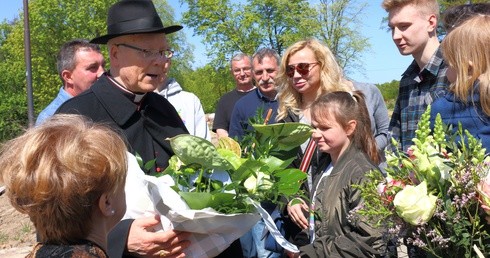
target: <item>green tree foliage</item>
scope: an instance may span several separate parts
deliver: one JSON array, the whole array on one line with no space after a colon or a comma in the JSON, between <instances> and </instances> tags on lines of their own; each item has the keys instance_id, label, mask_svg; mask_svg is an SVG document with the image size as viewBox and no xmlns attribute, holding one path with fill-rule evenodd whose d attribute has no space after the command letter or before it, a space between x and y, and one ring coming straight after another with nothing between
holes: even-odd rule
<instances>
[{"instance_id":1,"label":"green tree foliage","mask_svg":"<svg viewBox=\"0 0 490 258\"><path fill-rule=\"evenodd\" d=\"M363 36L358 28L361 26L361 20L368 2L361 2L354 0L320 0L317 9L317 20L318 32L317 37L325 42L335 55L340 65L344 70L347 75L350 72L362 70L362 54L371 48L368 37Z\"/></svg>"},{"instance_id":2,"label":"green tree foliage","mask_svg":"<svg viewBox=\"0 0 490 258\"><path fill-rule=\"evenodd\" d=\"M205 113L214 113L217 104L217 100L225 93L233 89L235 86L229 69L222 68L218 69L212 65L208 64L181 78L181 80L177 79L185 90L192 92L198 96L203 106Z\"/></svg>"},{"instance_id":3,"label":"green tree foliage","mask_svg":"<svg viewBox=\"0 0 490 258\"><path fill-rule=\"evenodd\" d=\"M32 75L34 102L35 110L39 111L53 99L61 84L56 71L56 54L60 46L66 41L73 38L90 38L103 33L105 29L105 18L109 5L117 0L107 1L69 0L62 1L54 0L34 0L29 2L29 11ZM18 111L26 111L26 69L24 57L24 17L20 13L20 18L12 23L2 22L2 39L0 49L0 75L0 90L9 100L4 112L0 113L1 119L4 123L1 128L2 132L0 135L8 137L14 136L20 132L19 128L27 126L27 115L19 114Z\"/></svg>"},{"instance_id":4,"label":"green tree foliage","mask_svg":"<svg viewBox=\"0 0 490 258\"><path fill-rule=\"evenodd\" d=\"M207 45L208 56L219 66L225 65L234 53L241 52L251 54L261 47L269 47L274 49L281 55L290 44L309 37L315 37L324 41L331 49L337 57L343 68L361 69L361 53L369 49L370 45L367 38L363 37L355 27L359 25L366 3L353 0L323 0L318 4L314 5L305 0L253 0L241 1L219 0L180 0L188 5L189 10L183 14L183 22L194 29L195 33L203 37Z\"/></svg>"},{"instance_id":5,"label":"green tree foliage","mask_svg":"<svg viewBox=\"0 0 490 258\"><path fill-rule=\"evenodd\" d=\"M11 94L2 90L0 93L0 97L2 100L0 103L0 143L12 138L16 136L23 131L26 126L28 119L27 113L26 94L24 90L24 94Z\"/></svg>"},{"instance_id":6,"label":"green tree foliage","mask_svg":"<svg viewBox=\"0 0 490 258\"><path fill-rule=\"evenodd\" d=\"M380 90L385 101L389 100L396 99L398 95L399 83L399 81L395 80L390 81L392 82L381 83L383 84L377 84L377 86Z\"/></svg>"},{"instance_id":7,"label":"green tree foliage","mask_svg":"<svg viewBox=\"0 0 490 258\"><path fill-rule=\"evenodd\" d=\"M187 5L189 10L183 13L183 23L194 29L195 34L203 37L206 45L207 54L215 71L225 70L224 74L228 74L229 66L229 61L234 54L241 52L252 54L262 47L268 47L274 49L281 55L287 47L297 41L314 36L325 42L332 50L345 70L361 69L362 52L366 51L370 46L367 38L363 37L355 28L358 24L366 4L353 0L322 0L319 4L313 5L312 1L302 0L251 0L243 1L221 0L180 0ZM209 81L218 81L207 92L224 94L222 90L234 85L232 78L228 76L224 76L222 72L213 73L209 72L205 78ZM189 82L188 88L199 88L202 84L203 79ZM220 78L209 78L215 75L220 75ZM208 96L197 94L201 98L207 98ZM224 77L228 81L221 81ZM205 105L206 110L211 107ZM199 84L193 86L194 82Z\"/></svg>"},{"instance_id":8,"label":"green tree foliage","mask_svg":"<svg viewBox=\"0 0 490 258\"><path fill-rule=\"evenodd\" d=\"M384 100L387 106L388 110L393 110L395 103L397 97L399 92L399 81L395 80L390 81L392 82L381 83L383 84L377 84L377 86L380 90L382 94Z\"/></svg>"},{"instance_id":9,"label":"green tree foliage","mask_svg":"<svg viewBox=\"0 0 490 258\"><path fill-rule=\"evenodd\" d=\"M246 7L250 12L254 22L254 28L260 33L260 37L256 43L261 47L269 47L276 50L281 55L288 46L301 39L313 36L311 29L316 20L308 13L314 13L314 9L310 7L307 1L295 0L296 1L282 0L251 0Z\"/></svg>"},{"instance_id":10,"label":"green tree foliage","mask_svg":"<svg viewBox=\"0 0 490 258\"><path fill-rule=\"evenodd\" d=\"M75 38L84 38L89 39L106 34L106 21L108 8L118 0L30 0L29 5L29 15L31 47L33 88L35 113L39 113L56 95L61 84L56 68L56 55L62 43ZM0 96L3 100L0 111L0 136L11 137L19 133L19 129L27 126L26 103L26 68L24 58L24 20L21 12L20 18L13 21L5 21L0 24L0 76ZM170 75L179 76L179 71L190 67L191 59L190 47L186 43L183 31L169 36L169 43L177 49L176 60L173 64L175 72ZM155 0L155 5L159 11L164 25L175 24L173 17L173 9L168 5L166 0ZM25 102L20 102L23 98Z\"/></svg>"}]
</instances>

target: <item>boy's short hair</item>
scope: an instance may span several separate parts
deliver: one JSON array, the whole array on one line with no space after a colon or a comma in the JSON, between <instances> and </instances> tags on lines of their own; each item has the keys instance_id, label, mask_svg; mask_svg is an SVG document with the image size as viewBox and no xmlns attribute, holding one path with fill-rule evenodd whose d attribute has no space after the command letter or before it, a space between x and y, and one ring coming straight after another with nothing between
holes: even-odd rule
<instances>
[{"instance_id":1,"label":"boy's short hair","mask_svg":"<svg viewBox=\"0 0 490 258\"><path fill-rule=\"evenodd\" d=\"M395 9L403 7L407 5L414 5L421 9L420 10L426 14L435 14L438 18L440 13L439 6L437 0L383 0L382 5L383 8L388 12L389 12Z\"/></svg>"}]
</instances>

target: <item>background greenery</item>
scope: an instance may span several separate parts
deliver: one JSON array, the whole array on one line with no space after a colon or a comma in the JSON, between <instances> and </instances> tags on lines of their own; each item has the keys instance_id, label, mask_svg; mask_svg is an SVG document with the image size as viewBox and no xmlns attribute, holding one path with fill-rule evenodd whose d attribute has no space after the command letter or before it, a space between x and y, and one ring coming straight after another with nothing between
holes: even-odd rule
<instances>
[{"instance_id":1,"label":"background greenery","mask_svg":"<svg viewBox=\"0 0 490 258\"><path fill-rule=\"evenodd\" d=\"M189 7L187 12L183 13L183 20L176 22L172 8L166 0L153 0L165 24L182 23L204 38L208 56L211 61L203 67L193 68L194 59L192 46L188 42L183 32L171 34L168 41L178 53L173 60L170 76L176 78L185 90L193 92L200 98L206 113L212 113L220 96L235 87L229 71L229 58L238 52L252 53L262 47L270 47L282 54L289 45L304 38L315 37L326 43L336 56L348 77L350 72L362 70L362 54L370 49L369 41L356 30L365 14L366 1L358 0L322 0L318 1L296 0L245 0L241 1L221 0L182 0L177 4L186 3ZM108 8L117 0L30 0L29 5L29 16L31 47L34 112L36 116L56 95L61 85L55 66L57 50L65 42L74 38L92 38L106 33L105 22ZM0 143L19 134L29 125L27 111L26 84L26 68L24 58L24 18L21 12L20 18L0 23L0 119ZM393 108L399 82L393 81L378 85L389 108ZM466 1L441 1L442 8L467 2ZM103 48L105 56L107 51Z\"/></svg>"}]
</instances>

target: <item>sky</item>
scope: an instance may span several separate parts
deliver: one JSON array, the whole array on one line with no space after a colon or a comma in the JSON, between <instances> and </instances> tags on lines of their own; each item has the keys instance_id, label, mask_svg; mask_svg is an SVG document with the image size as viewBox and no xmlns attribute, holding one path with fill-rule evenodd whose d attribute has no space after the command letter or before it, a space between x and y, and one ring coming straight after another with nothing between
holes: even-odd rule
<instances>
[{"instance_id":1,"label":"sky","mask_svg":"<svg viewBox=\"0 0 490 258\"><path fill-rule=\"evenodd\" d=\"M381 28L383 17L387 16L385 11L381 7L381 0L366 0L368 5L362 18L363 23L359 28L364 36L368 37L372 46L370 51L363 54L363 65L364 69L363 73L357 72L350 75L351 79L362 82L374 83L378 84L400 79L401 75L413 60L412 56L401 56L391 38L391 34L383 28ZM193 35L193 30L189 28L183 28L186 35L187 41L195 47L194 51L195 65L200 66L206 64L205 46L202 42L202 38ZM11 20L19 14L23 9L23 0L2 0L2 8L0 8L0 21L6 20ZM179 4L172 4L177 2L177 0L170 0L169 3L173 6L177 20L181 18L180 14L186 7Z\"/></svg>"}]
</instances>

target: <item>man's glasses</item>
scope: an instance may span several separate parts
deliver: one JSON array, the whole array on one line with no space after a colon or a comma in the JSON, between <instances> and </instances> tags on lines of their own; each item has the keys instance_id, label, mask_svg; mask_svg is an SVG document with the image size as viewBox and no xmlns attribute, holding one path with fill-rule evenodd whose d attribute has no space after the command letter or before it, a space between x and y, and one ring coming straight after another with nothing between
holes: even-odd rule
<instances>
[{"instance_id":1,"label":"man's glasses","mask_svg":"<svg viewBox=\"0 0 490 258\"><path fill-rule=\"evenodd\" d=\"M161 50L159 51L144 49L138 47L123 43L119 44L116 44L117 47L122 46L135 50L136 50L143 54L143 58L147 59L148 60L154 60L156 59L165 57L166 59L170 59L173 55L173 51L168 49L166 50Z\"/></svg>"},{"instance_id":2,"label":"man's glasses","mask_svg":"<svg viewBox=\"0 0 490 258\"><path fill-rule=\"evenodd\" d=\"M319 63L317 62L313 63L300 63L293 65L287 65L286 68L286 74L289 78L293 78L294 76L295 71L296 71L302 76L308 75L308 74L313 67Z\"/></svg>"}]
</instances>

